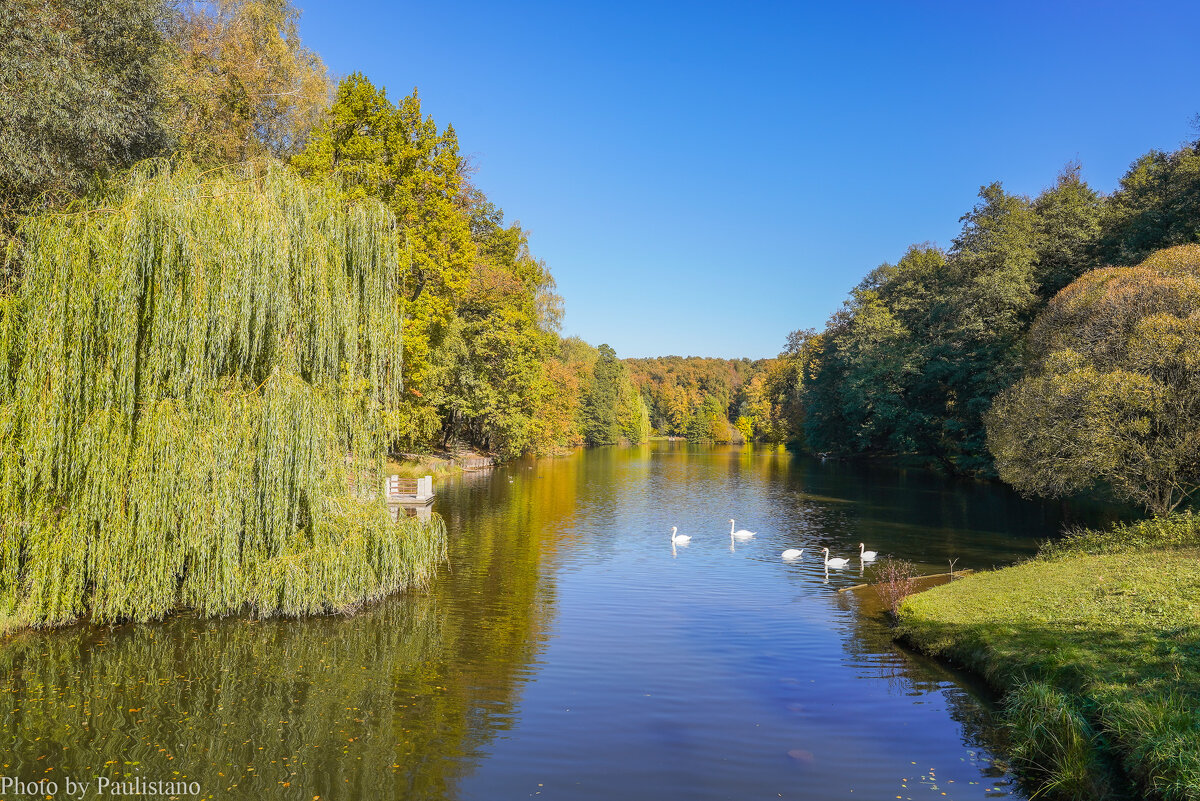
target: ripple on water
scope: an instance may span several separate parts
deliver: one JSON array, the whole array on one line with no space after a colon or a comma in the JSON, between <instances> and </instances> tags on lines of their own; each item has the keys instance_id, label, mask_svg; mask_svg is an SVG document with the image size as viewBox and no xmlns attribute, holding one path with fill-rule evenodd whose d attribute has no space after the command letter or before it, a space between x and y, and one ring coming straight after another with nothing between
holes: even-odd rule
<instances>
[{"instance_id":1,"label":"ripple on water","mask_svg":"<svg viewBox=\"0 0 1200 801\"><path fill-rule=\"evenodd\" d=\"M521 463L440 488L437 507L448 519L450 562L429 593L388 599L355 615L295 621L198 621L185 615L164 624L23 634L0 649L0 753L18 775L186 775L220 798L493 799L541 794L563 799L918 798L979 799L1020 794L989 758L986 705L957 676L895 647L877 616L861 613L855 594L835 591L864 580L857 569L824 571L820 547L851 557L859 541L917 562L930 573L957 556L959 567L988 567L1029 554L1060 522L1052 509L1019 501L995 487L960 486L923 473L798 460L767 449L657 447L597 450L563 459ZM730 550L728 518L759 534ZM672 553L668 535L673 524L694 541ZM801 561L783 562L778 553L791 546L807 549Z\"/></svg>"}]
</instances>

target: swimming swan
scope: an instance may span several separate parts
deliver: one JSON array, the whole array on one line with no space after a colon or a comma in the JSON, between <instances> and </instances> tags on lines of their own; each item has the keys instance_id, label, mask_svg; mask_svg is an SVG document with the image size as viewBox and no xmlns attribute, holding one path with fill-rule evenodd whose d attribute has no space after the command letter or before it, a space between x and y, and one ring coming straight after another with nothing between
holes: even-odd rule
<instances>
[{"instance_id":1,"label":"swimming swan","mask_svg":"<svg viewBox=\"0 0 1200 801\"><path fill-rule=\"evenodd\" d=\"M860 559L863 561L871 561L877 559L877 551L864 551L865 545L860 542Z\"/></svg>"},{"instance_id":2,"label":"swimming swan","mask_svg":"<svg viewBox=\"0 0 1200 801\"><path fill-rule=\"evenodd\" d=\"M740 530L734 531L734 520L730 518L731 528L731 537L740 540L746 540L754 537L756 533L744 529Z\"/></svg>"},{"instance_id":3,"label":"swimming swan","mask_svg":"<svg viewBox=\"0 0 1200 801\"><path fill-rule=\"evenodd\" d=\"M691 535L677 535L677 527L672 526L671 540L673 544L686 545L691 541Z\"/></svg>"},{"instance_id":4,"label":"swimming swan","mask_svg":"<svg viewBox=\"0 0 1200 801\"><path fill-rule=\"evenodd\" d=\"M825 556L824 562L827 567L841 568L849 564L849 560L844 558L829 558L829 548L823 548Z\"/></svg>"},{"instance_id":5,"label":"swimming swan","mask_svg":"<svg viewBox=\"0 0 1200 801\"><path fill-rule=\"evenodd\" d=\"M803 549L788 549L782 552L781 557L786 560L790 560L800 558L803 553Z\"/></svg>"}]
</instances>

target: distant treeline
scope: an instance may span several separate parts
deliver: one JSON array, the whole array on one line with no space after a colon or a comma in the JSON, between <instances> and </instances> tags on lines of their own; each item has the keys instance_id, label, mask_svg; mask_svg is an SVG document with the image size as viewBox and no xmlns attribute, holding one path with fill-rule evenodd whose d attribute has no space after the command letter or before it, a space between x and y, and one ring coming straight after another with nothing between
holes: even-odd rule
<instances>
[{"instance_id":1,"label":"distant treeline","mask_svg":"<svg viewBox=\"0 0 1200 801\"><path fill-rule=\"evenodd\" d=\"M758 360L668 356L624 360L630 371L634 384L645 399L653 432L659 435L683 437L696 442L785 441L800 422L794 402L798 378L794 364L785 359Z\"/></svg>"}]
</instances>

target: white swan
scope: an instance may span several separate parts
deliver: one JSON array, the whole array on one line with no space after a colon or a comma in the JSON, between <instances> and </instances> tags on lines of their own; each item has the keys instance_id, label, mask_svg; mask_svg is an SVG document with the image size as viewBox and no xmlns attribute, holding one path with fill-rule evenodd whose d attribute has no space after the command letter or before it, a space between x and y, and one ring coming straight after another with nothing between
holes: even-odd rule
<instances>
[{"instance_id":1,"label":"white swan","mask_svg":"<svg viewBox=\"0 0 1200 801\"><path fill-rule=\"evenodd\" d=\"M735 531L734 528L734 520L730 518L731 528L731 537L732 537L738 540L746 540L754 537L756 533L744 529Z\"/></svg>"},{"instance_id":2,"label":"white swan","mask_svg":"<svg viewBox=\"0 0 1200 801\"><path fill-rule=\"evenodd\" d=\"M849 560L844 558L829 558L829 550L827 547L823 549L825 556L825 560L824 560L826 567L830 567L839 568L844 567L849 564Z\"/></svg>"},{"instance_id":3,"label":"white swan","mask_svg":"<svg viewBox=\"0 0 1200 801\"><path fill-rule=\"evenodd\" d=\"M860 542L860 559L863 561L871 561L877 558L877 551L865 551L865 545Z\"/></svg>"},{"instance_id":4,"label":"white swan","mask_svg":"<svg viewBox=\"0 0 1200 801\"><path fill-rule=\"evenodd\" d=\"M671 540L673 544L686 545L691 541L691 535L677 535L677 527L672 526Z\"/></svg>"},{"instance_id":5,"label":"white swan","mask_svg":"<svg viewBox=\"0 0 1200 801\"><path fill-rule=\"evenodd\" d=\"M789 560L800 558L803 553L803 549L788 549L782 552L781 557L782 559Z\"/></svg>"}]
</instances>

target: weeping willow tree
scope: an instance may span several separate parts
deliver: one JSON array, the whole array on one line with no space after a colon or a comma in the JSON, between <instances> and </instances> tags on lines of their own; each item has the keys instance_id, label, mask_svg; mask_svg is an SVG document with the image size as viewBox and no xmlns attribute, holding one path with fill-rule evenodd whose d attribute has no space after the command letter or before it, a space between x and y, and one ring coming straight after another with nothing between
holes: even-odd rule
<instances>
[{"instance_id":1,"label":"weeping willow tree","mask_svg":"<svg viewBox=\"0 0 1200 801\"><path fill-rule=\"evenodd\" d=\"M72 213L40 215L23 224L20 284L0 288L0 616L11 625L53 625L88 615L98 622L154 619L182 606L213 616L238 612L292 615L344 609L428 580L445 550L444 526L392 519L377 490L390 435L387 422L401 395L401 280L390 213L377 203L347 204L334 188L306 182L277 165L250 165L209 173L150 161Z\"/></svg>"}]
</instances>

